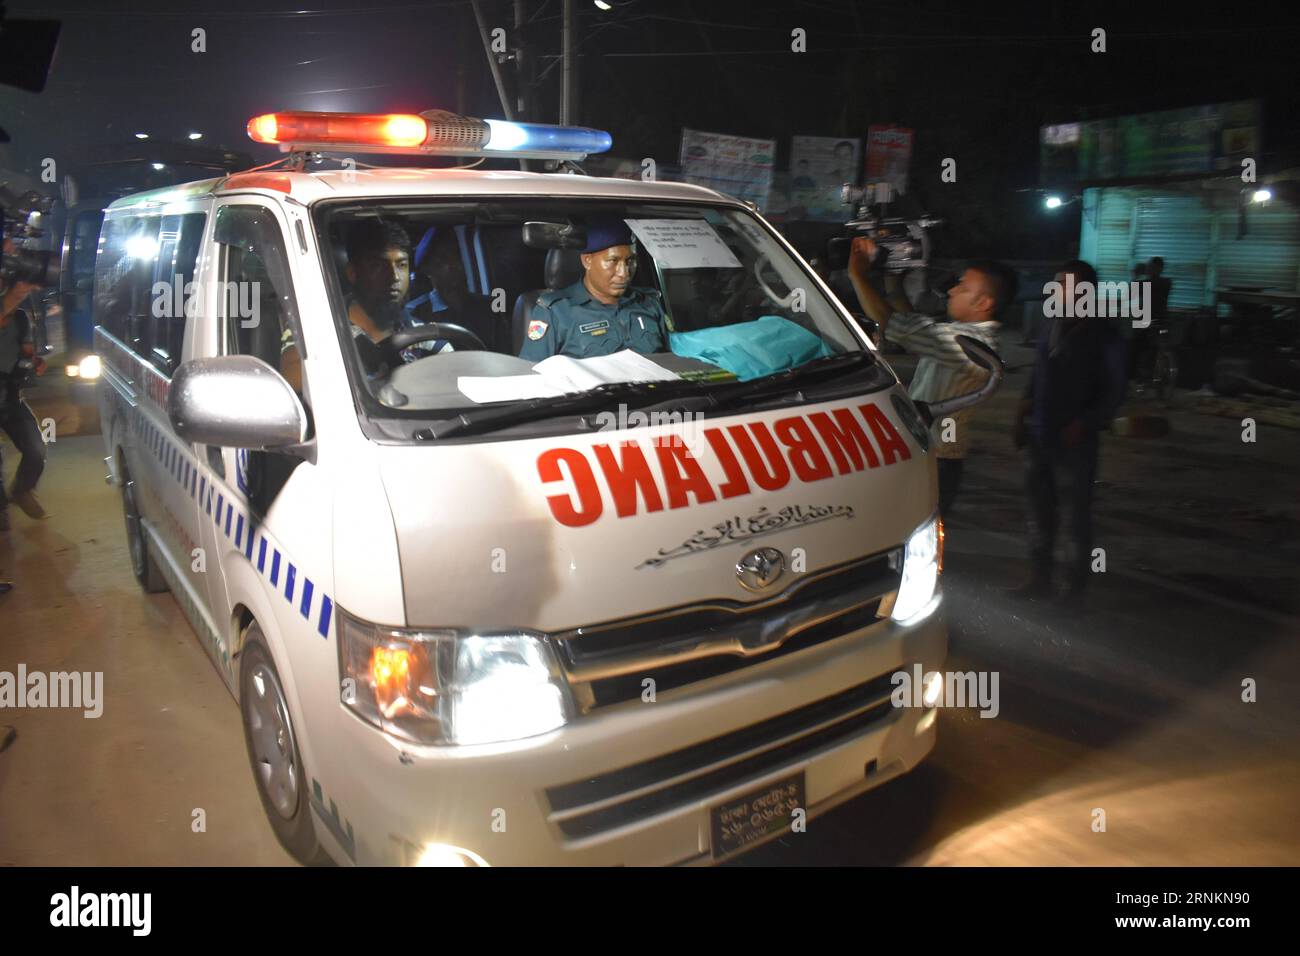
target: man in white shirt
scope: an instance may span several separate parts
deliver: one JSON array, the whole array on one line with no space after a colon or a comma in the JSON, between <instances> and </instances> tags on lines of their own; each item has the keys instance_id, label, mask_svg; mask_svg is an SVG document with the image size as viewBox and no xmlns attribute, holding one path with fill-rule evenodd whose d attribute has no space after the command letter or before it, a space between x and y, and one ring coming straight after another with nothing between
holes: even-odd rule
<instances>
[{"instance_id":1,"label":"man in white shirt","mask_svg":"<svg viewBox=\"0 0 1300 956\"><path fill-rule=\"evenodd\" d=\"M1007 267L988 259L970 263L947 297L948 323L914 312L904 296L896 273L886 275L887 304L870 283L869 273L879 251L875 243L866 237L853 239L848 273L864 312L880 326L880 335L920 358L908 392L912 400L934 402L973 392L984 384L989 372L969 359L956 340L959 335L969 335L997 352L1000 324L995 318L1014 294L1015 276ZM932 430L938 467L941 515L950 512L960 486L965 457L970 446L969 425L974 408L966 408L934 423Z\"/></svg>"}]
</instances>

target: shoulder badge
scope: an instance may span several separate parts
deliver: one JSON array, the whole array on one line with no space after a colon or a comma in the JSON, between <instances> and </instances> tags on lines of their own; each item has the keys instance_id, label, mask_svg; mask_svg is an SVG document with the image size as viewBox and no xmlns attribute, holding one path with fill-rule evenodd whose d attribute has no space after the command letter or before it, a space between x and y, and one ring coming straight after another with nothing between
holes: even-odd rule
<instances>
[{"instance_id":1,"label":"shoulder badge","mask_svg":"<svg viewBox=\"0 0 1300 956\"><path fill-rule=\"evenodd\" d=\"M529 340L536 341L541 339L545 334L548 328L548 323L535 319L529 321L527 329L527 336Z\"/></svg>"}]
</instances>

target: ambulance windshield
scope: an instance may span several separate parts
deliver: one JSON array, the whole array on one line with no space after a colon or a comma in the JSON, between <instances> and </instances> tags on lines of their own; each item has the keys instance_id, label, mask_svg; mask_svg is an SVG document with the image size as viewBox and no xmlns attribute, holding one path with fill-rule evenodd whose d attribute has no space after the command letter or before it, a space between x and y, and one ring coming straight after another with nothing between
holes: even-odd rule
<instances>
[{"instance_id":1,"label":"ambulance windshield","mask_svg":"<svg viewBox=\"0 0 1300 956\"><path fill-rule=\"evenodd\" d=\"M741 209L690 204L547 198L467 203L393 200L329 204L319 212L318 232L330 245L323 255L335 266L337 323L356 380L379 407L399 415L538 402L628 383L732 384L763 380L809 366L827 369L877 363L811 275L756 218Z\"/></svg>"}]
</instances>

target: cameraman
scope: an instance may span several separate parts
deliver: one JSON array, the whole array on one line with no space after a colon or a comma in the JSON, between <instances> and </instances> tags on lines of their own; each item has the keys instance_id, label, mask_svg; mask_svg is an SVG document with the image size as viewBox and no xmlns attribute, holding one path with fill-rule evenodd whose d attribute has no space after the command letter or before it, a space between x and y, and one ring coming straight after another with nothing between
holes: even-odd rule
<instances>
[{"instance_id":1,"label":"cameraman","mask_svg":"<svg viewBox=\"0 0 1300 956\"><path fill-rule=\"evenodd\" d=\"M863 311L880 326L880 338L897 344L920 358L908 390L911 399L933 403L975 391L983 385L989 373L968 358L955 339L968 334L997 352L1000 324L994 318L1014 294L1015 275L1001 264L988 260L972 262L948 294L947 313L952 322L942 322L915 312L903 293L897 274L886 273L885 285L890 298L887 304L871 285L869 274L879 255L879 246L869 238L859 236L852 241L848 273ZM951 510L960 487L969 440L967 435L972 408L953 413L950 442L944 440L946 418L933 423L938 470L940 515L946 516Z\"/></svg>"},{"instance_id":2,"label":"cameraman","mask_svg":"<svg viewBox=\"0 0 1300 956\"><path fill-rule=\"evenodd\" d=\"M43 376L46 369L45 360L35 354L30 317L18 305L38 286L23 282L17 282L4 291L0 304L0 427L12 440L22 456L9 497L32 519L47 517L33 492L45 465L45 444L31 409L21 397L20 391L29 370ZM8 531L8 499L0 479L0 531Z\"/></svg>"}]
</instances>

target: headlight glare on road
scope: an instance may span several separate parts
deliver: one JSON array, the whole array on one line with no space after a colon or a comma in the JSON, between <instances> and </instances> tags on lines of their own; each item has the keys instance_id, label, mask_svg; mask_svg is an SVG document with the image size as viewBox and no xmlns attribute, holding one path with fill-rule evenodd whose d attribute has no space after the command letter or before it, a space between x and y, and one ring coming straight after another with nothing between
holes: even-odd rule
<instances>
[{"instance_id":1,"label":"headlight glare on road","mask_svg":"<svg viewBox=\"0 0 1300 956\"><path fill-rule=\"evenodd\" d=\"M484 867L488 865L482 857L468 850L444 844L427 844L420 853L414 865L418 867Z\"/></svg>"},{"instance_id":2,"label":"headlight glare on road","mask_svg":"<svg viewBox=\"0 0 1300 956\"><path fill-rule=\"evenodd\" d=\"M936 516L928 521L914 532L906 543L902 574L892 614L893 620L909 624L917 622L930 614L937 605L934 599L942 563L943 535L941 520Z\"/></svg>"},{"instance_id":3,"label":"headlight glare on road","mask_svg":"<svg viewBox=\"0 0 1300 956\"><path fill-rule=\"evenodd\" d=\"M480 744L514 740L541 734L563 725L568 719L564 683L553 653L542 637L519 633L475 635L453 629L421 630L380 627L339 612L340 666L344 704L365 720L402 739L421 744Z\"/></svg>"}]
</instances>

